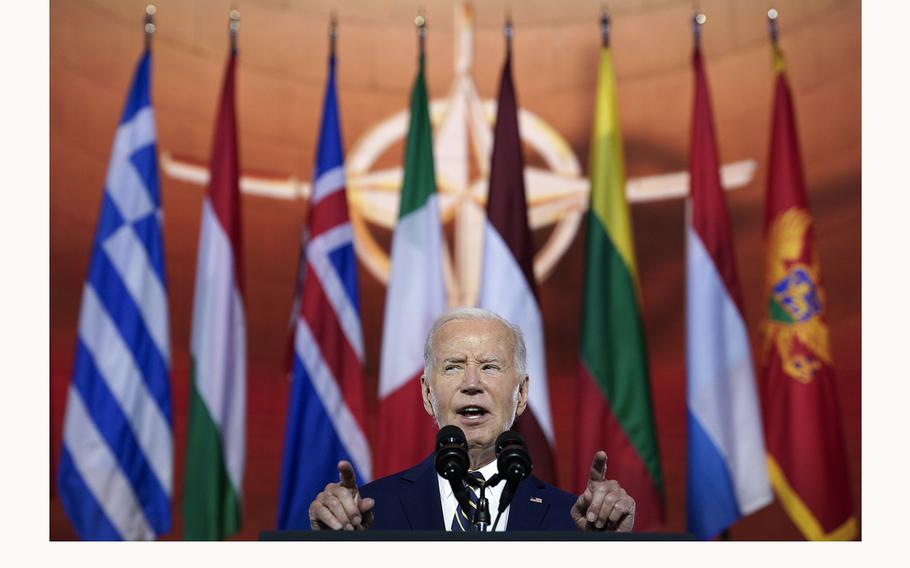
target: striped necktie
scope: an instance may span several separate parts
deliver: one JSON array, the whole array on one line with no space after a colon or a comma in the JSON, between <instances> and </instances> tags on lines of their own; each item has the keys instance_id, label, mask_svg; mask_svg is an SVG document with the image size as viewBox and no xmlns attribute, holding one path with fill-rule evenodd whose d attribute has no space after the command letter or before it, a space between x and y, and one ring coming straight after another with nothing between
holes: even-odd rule
<instances>
[{"instance_id":1,"label":"striped necktie","mask_svg":"<svg viewBox=\"0 0 910 568\"><path fill-rule=\"evenodd\" d=\"M459 503L451 524L451 531L458 532L486 531L485 525L472 525L473 513L477 508L478 500L478 496L474 487L475 483L478 486L483 484L484 480L483 474L477 471L468 474L467 478L472 478L469 484L467 479L463 481L467 489L467 493L470 499L469 504L471 507L471 514L466 514Z\"/></svg>"}]
</instances>

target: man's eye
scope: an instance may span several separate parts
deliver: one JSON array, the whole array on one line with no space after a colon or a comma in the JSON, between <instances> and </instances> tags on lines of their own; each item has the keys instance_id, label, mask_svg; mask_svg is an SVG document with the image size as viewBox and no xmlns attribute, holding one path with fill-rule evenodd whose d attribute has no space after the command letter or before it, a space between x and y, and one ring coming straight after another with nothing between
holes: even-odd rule
<instances>
[{"instance_id":1,"label":"man's eye","mask_svg":"<svg viewBox=\"0 0 910 568\"><path fill-rule=\"evenodd\" d=\"M456 370L460 367L458 365L450 364L449 364L444 366L444 371L448 372Z\"/></svg>"},{"instance_id":2,"label":"man's eye","mask_svg":"<svg viewBox=\"0 0 910 568\"><path fill-rule=\"evenodd\" d=\"M482 370L487 370L496 371L500 370L500 369L499 365L493 364L486 364L482 366Z\"/></svg>"}]
</instances>

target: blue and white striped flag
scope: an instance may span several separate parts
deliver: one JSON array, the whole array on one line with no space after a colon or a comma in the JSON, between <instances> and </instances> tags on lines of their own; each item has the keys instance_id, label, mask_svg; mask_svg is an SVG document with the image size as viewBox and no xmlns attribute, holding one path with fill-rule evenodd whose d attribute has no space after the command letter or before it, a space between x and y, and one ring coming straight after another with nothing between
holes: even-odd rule
<instances>
[{"instance_id":1,"label":"blue and white striped flag","mask_svg":"<svg viewBox=\"0 0 910 568\"><path fill-rule=\"evenodd\" d=\"M114 140L87 278L83 290L73 377L69 388L64 420L63 445L57 480L63 505L81 540L152 539L170 530L173 465L173 440L170 386L170 342L154 115L150 99L151 55L147 50L140 60Z\"/></svg>"},{"instance_id":2,"label":"blue and white striped flag","mask_svg":"<svg viewBox=\"0 0 910 568\"><path fill-rule=\"evenodd\" d=\"M338 481L337 462L342 459L350 461L360 484L371 481L372 469L370 450L365 433L366 409L365 402L364 353L359 306L357 266L353 242L353 231L348 214L342 144L335 87L335 57L331 55L314 179L304 257L306 275L296 318L291 388L281 477L277 524L278 529L309 529L308 506L328 482Z\"/></svg>"}]
</instances>

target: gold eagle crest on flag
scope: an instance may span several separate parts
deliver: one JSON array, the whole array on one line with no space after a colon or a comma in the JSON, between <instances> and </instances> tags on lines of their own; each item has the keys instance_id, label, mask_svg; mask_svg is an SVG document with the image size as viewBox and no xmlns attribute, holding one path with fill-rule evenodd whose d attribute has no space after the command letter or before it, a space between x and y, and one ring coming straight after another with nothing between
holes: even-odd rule
<instances>
[{"instance_id":1,"label":"gold eagle crest on flag","mask_svg":"<svg viewBox=\"0 0 910 568\"><path fill-rule=\"evenodd\" d=\"M831 364L827 326L823 319L825 296L819 282L820 265L817 256L806 240L812 221L807 209L792 208L779 215L769 229L767 237L767 247L772 253L768 256L765 271L768 283L766 291L768 299L770 316L765 325L764 355L766 360L772 347L776 347L781 359L784 372L801 383L810 383L821 366Z\"/></svg>"}]
</instances>

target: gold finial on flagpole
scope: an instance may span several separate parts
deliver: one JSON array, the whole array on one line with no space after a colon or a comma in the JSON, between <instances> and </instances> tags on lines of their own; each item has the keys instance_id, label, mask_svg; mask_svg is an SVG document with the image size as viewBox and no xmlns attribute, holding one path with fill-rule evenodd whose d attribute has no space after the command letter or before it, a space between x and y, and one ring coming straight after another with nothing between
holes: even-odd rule
<instances>
[{"instance_id":1,"label":"gold finial on flagpole","mask_svg":"<svg viewBox=\"0 0 910 568\"><path fill-rule=\"evenodd\" d=\"M784 72L786 68L782 52L778 43L779 35L779 29L778 25L779 13L772 3L772 7L767 12L769 30L772 52L772 65L775 72L780 73Z\"/></svg>"}]
</instances>

